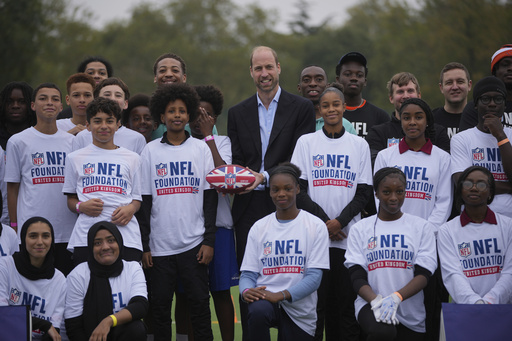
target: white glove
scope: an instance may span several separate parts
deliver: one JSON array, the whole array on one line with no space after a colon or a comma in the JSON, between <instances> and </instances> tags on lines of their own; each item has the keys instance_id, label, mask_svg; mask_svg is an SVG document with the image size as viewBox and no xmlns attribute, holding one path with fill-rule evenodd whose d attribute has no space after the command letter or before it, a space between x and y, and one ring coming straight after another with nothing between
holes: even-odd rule
<instances>
[{"instance_id":1,"label":"white glove","mask_svg":"<svg viewBox=\"0 0 512 341\"><path fill-rule=\"evenodd\" d=\"M399 320L396 318L396 314L398 307L401 302L400 298L397 294L393 293L392 294L384 298L382 302L380 310L381 310L381 314L379 318L380 322L397 325Z\"/></svg>"},{"instance_id":2,"label":"white glove","mask_svg":"<svg viewBox=\"0 0 512 341\"><path fill-rule=\"evenodd\" d=\"M370 303L372 311L373 311L375 318L377 322L380 322L379 317L380 319L381 310L380 310L382 303L383 299L382 295L378 294Z\"/></svg>"}]
</instances>

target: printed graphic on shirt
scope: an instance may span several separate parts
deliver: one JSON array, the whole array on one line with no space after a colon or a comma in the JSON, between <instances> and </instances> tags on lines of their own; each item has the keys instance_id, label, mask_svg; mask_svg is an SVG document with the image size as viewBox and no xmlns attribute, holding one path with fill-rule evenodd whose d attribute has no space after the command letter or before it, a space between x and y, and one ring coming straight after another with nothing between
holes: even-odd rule
<instances>
[{"instance_id":1,"label":"printed graphic on shirt","mask_svg":"<svg viewBox=\"0 0 512 341\"><path fill-rule=\"evenodd\" d=\"M31 170L32 183L35 185L39 184L58 183L64 183L64 170L66 154L65 152L55 151L48 151L44 152L40 152L32 153L32 165Z\"/></svg>"},{"instance_id":2,"label":"printed graphic on shirt","mask_svg":"<svg viewBox=\"0 0 512 341\"><path fill-rule=\"evenodd\" d=\"M497 238L486 238L488 239L475 240L468 242L464 242L457 244L459 253L461 257L460 262L466 277L472 277L496 274L497 273L501 272L503 265L504 258L502 254L502 250L499 248Z\"/></svg>"},{"instance_id":3,"label":"printed graphic on shirt","mask_svg":"<svg viewBox=\"0 0 512 341\"><path fill-rule=\"evenodd\" d=\"M113 163L104 163L100 162L96 164L87 163L82 166L84 177L80 179L82 180L83 194L99 192L117 193L127 196L128 182L123 177L121 169L121 165Z\"/></svg>"},{"instance_id":4,"label":"printed graphic on shirt","mask_svg":"<svg viewBox=\"0 0 512 341\"><path fill-rule=\"evenodd\" d=\"M391 147L398 144L400 141L400 139L398 138L388 138L387 143L387 148Z\"/></svg>"},{"instance_id":5,"label":"printed graphic on shirt","mask_svg":"<svg viewBox=\"0 0 512 341\"><path fill-rule=\"evenodd\" d=\"M192 161L179 161L175 162L154 164L155 173L159 178L153 180L156 191L158 196L187 193L198 194L201 182L201 178L195 175L193 171Z\"/></svg>"},{"instance_id":6,"label":"printed graphic on shirt","mask_svg":"<svg viewBox=\"0 0 512 341\"><path fill-rule=\"evenodd\" d=\"M349 188L353 187L356 181L357 173L352 171L351 170L349 155L324 154L312 155L313 167L311 177L312 183L314 187L323 186L340 186Z\"/></svg>"},{"instance_id":7,"label":"printed graphic on shirt","mask_svg":"<svg viewBox=\"0 0 512 341\"><path fill-rule=\"evenodd\" d=\"M263 254L264 256L261 260L263 269L262 271L263 275L271 275L287 273L303 274L306 261L306 257L304 256L298 239L291 239L287 240L275 240L274 244L270 240L263 243Z\"/></svg>"},{"instance_id":8,"label":"printed graphic on shirt","mask_svg":"<svg viewBox=\"0 0 512 341\"><path fill-rule=\"evenodd\" d=\"M472 153L473 165L481 166L488 169L492 173L495 180L498 181L508 181L506 174L505 174L501 158L501 154L499 148L482 148L478 147L471 150Z\"/></svg>"},{"instance_id":9,"label":"printed graphic on shirt","mask_svg":"<svg viewBox=\"0 0 512 341\"><path fill-rule=\"evenodd\" d=\"M429 183L429 179L426 174L428 169L427 167L407 166L402 167L396 164L394 167L402 170L405 175L407 180L406 189L406 198L426 200L428 201L432 200L432 193L434 189L434 185Z\"/></svg>"},{"instance_id":10,"label":"printed graphic on shirt","mask_svg":"<svg viewBox=\"0 0 512 341\"><path fill-rule=\"evenodd\" d=\"M46 320L52 322L51 316L47 316L46 307L46 299L26 292L23 292L16 288L11 288L9 297L9 301L14 305L18 305L21 299L20 305L28 305L30 308L32 316Z\"/></svg>"},{"instance_id":11,"label":"printed graphic on shirt","mask_svg":"<svg viewBox=\"0 0 512 341\"><path fill-rule=\"evenodd\" d=\"M398 268L411 270L413 267L414 251L409 250L409 246L405 243L405 235L393 234L379 236L380 244L378 250L373 251L378 244L378 237L371 237L368 241L368 250L371 250L366 255L368 263L368 271L384 268Z\"/></svg>"}]
</instances>

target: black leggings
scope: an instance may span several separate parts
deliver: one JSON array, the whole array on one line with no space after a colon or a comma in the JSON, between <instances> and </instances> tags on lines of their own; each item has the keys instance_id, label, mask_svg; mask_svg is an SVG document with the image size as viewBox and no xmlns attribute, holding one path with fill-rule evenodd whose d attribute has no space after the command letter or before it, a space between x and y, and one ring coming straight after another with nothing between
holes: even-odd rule
<instances>
[{"instance_id":1,"label":"black leggings","mask_svg":"<svg viewBox=\"0 0 512 341\"><path fill-rule=\"evenodd\" d=\"M425 334L423 333L416 332L406 327L402 324L397 325L397 326L376 321L373 311L371 309L370 304L366 304L359 312L358 319L359 324L363 332L365 333L367 341L379 340L380 341L409 341L411 340L420 341L424 340Z\"/></svg>"}]
</instances>

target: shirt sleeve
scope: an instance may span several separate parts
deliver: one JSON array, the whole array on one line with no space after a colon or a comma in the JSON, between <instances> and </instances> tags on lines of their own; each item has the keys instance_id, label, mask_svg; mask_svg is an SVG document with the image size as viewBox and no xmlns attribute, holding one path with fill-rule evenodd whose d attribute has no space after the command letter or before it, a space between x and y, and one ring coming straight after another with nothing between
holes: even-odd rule
<instances>
[{"instance_id":1,"label":"shirt sleeve","mask_svg":"<svg viewBox=\"0 0 512 341\"><path fill-rule=\"evenodd\" d=\"M88 280L86 284L83 275L83 267L78 266L69 274L66 281L67 287L66 297L65 302L65 319L68 319L76 317L81 316L83 312L83 304L87 289L88 285Z\"/></svg>"},{"instance_id":2,"label":"shirt sleeve","mask_svg":"<svg viewBox=\"0 0 512 341\"><path fill-rule=\"evenodd\" d=\"M453 187L451 178L450 167L450 158L449 154L442 153L442 157L439 161L439 178L436 187L435 203L431 213L428 218L428 221L431 222L435 229L435 233L436 235L440 226L446 222L451 212L452 204Z\"/></svg>"},{"instance_id":3,"label":"shirt sleeve","mask_svg":"<svg viewBox=\"0 0 512 341\"><path fill-rule=\"evenodd\" d=\"M131 180L132 186L132 190L131 194L132 200L135 200L142 201L141 188L141 160L138 154L136 160L133 164L135 169L132 170L132 176Z\"/></svg>"},{"instance_id":4,"label":"shirt sleeve","mask_svg":"<svg viewBox=\"0 0 512 341\"><path fill-rule=\"evenodd\" d=\"M450 149L451 153L451 165L450 167L452 175L456 173L461 172L472 165L471 159L469 157L469 153L468 148L465 144L464 138L465 136L459 133L453 136L451 140L451 145Z\"/></svg>"},{"instance_id":5,"label":"shirt sleeve","mask_svg":"<svg viewBox=\"0 0 512 341\"><path fill-rule=\"evenodd\" d=\"M21 163L22 157L19 152L17 145L13 143L11 139L7 140L6 155L6 159L4 181L6 182L17 183L21 183Z\"/></svg>"},{"instance_id":6,"label":"shirt sleeve","mask_svg":"<svg viewBox=\"0 0 512 341\"><path fill-rule=\"evenodd\" d=\"M64 184L62 188L62 192L65 193L77 193L77 188L78 174L75 170L73 159L68 156L66 160L66 162L64 172L65 177L64 178Z\"/></svg>"}]
</instances>

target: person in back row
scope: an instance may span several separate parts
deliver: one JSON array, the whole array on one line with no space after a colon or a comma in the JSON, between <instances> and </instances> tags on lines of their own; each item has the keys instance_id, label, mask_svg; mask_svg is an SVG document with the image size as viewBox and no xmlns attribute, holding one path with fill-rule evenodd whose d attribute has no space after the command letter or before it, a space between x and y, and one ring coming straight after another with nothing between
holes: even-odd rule
<instances>
[{"instance_id":1,"label":"person in back row","mask_svg":"<svg viewBox=\"0 0 512 341\"><path fill-rule=\"evenodd\" d=\"M93 99L93 93L96 83L92 77L84 73L78 73L70 76L66 83L67 93L66 98L66 102L69 106L72 112L72 117L67 119L57 119L57 128L60 130L66 131L74 136L86 128L87 119L86 118L86 107Z\"/></svg>"}]
</instances>

